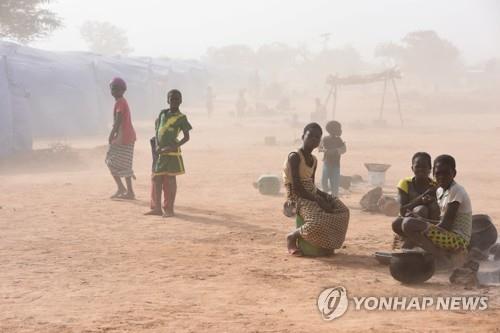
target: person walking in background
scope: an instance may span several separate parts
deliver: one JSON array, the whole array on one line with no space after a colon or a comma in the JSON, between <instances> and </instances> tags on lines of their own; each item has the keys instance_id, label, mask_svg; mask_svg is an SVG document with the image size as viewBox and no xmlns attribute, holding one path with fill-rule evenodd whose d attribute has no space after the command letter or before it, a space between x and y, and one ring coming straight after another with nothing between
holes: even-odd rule
<instances>
[{"instance_id":1,"label":"person walking in background","mask_svg":"<svg viewBox=\"0 0 500 333\"><path fill-rule=\"evenodd\" d=\"M213 112L214 104L215 97L216 97L211 86L209 86L207 87L206 98L206 105L207 113L210 118Z\"/></svg>"},{"instance_id":2,"label":"person walking in background","mask_svg":"<svg viewBox=\"0 0 500 333\"><path fill-rule=\"evenodd\" d=\"M245 93L246 93L245 89L241 89L239 92L238 98L236 104L236 114L237 118L240 118L244 116L246 112L247 104L247 102L245 97Z\"/></svg>"}]
</instances>

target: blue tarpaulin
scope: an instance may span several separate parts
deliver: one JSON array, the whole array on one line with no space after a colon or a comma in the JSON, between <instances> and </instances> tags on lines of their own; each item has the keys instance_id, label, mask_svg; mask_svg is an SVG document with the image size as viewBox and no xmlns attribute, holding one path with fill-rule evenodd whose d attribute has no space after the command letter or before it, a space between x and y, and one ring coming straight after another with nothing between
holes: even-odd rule
<instances>
[{"instance_id":1,"label":"blue tarpaulin","mask_svg":"<svg viewBox=\"0 0 500 333\"><path fill-rule=\"evenodd\" d=\"M106 130L112 119L112 111L113 99L110 95L108 84L114 76L121 76L128 84L127 98L132 110L134 119L153 119L165 105L167 90L173 88L182 89L186 101L201 101L205 93L208 77L205 67L199 61L101 56L96 54L83 52L49 52L6 42L0 42L0 157L19 151L31 150L33 138L42 137L67 137L100 133Z\"/></svg>"}]
</instances>

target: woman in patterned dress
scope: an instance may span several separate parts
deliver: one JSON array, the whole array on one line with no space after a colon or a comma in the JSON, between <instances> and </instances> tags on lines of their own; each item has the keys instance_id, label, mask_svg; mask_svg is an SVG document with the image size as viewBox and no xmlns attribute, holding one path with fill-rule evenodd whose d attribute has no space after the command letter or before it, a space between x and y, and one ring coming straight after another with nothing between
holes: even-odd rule
<instances>
[{"instance_id":1,"label":"woman in patterned dress","mask_svg":"<svg viewBox=\"0 0 500 333\"><path fill-rule=\"evenodd\" d=\"M290 153L285 163L283 176L287 194L286 211L293 207L296 212L304 221L304 225L287 235L287 246L290 254L297 255L302 254L297 245L298 238L302 238L317 247L330 250L339 249L344 242L349 220L349 210L339 199L317 189L315 185L315 174L317 166L317 159L311 152L321 144L322 128L316 123L310 123L303 130L303 146L296 152Z\"/></svg>"}]
</instances>

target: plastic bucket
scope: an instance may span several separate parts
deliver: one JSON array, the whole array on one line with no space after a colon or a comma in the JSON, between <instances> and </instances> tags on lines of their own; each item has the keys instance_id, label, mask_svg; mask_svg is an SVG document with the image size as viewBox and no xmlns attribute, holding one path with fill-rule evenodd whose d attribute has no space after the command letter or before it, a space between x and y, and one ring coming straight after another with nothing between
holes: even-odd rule
<instances>
[{"instance_id":1,"label":"plastic bucket","mask_svg":"<svg viewBox=\"0 0 500 333\"><path fill-rule=\"evenodd\" d=\"M383 172L372 171L368 171L368 179L369 183L373 186L383 186L385 183L385 171Z\"/></svg>"}]
</instances>

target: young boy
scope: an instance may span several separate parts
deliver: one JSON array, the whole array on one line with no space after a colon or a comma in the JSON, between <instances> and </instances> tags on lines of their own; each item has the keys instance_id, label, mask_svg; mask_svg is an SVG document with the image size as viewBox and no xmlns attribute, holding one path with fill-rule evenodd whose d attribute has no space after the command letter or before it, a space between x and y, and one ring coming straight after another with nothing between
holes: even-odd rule
<instances>
[{"instance_id":1,"label":"young boy","mask_svg":"<svg viewBox=\"0 0 500 333\"><path fill-rule=\"evenodd\" d=\"M340 156L346 152L346 147L345 142L343 142L340 136L342 135L342 128L340 123L336 121L329 121L326 126L326 130L329 135L323 138L319 151L324 152L322 180L322 187L323 191L328 192L330 191L334 196L338 196L340 180Z\"/></svg>"},{"instance_id":2,"label":"young boy","mask_svg":"<svg viewBox=\"0 0 500 333\"><path fill-rule=\"evenodd\" d=\"M132 200L136 198L132 186L132 180L134 173L132 168L133 160L134 146L136 139L136 134L132 124L130 110L127 101L123 96L127 88L125 81L120 78L114 78L110 84L111 95L115 98L115 103L113 113L114 120L112 129L108 138L109 146L105 161L117 185L117 192L111 198L127 199ZM126 189L121 181L121 177L125 178L127 187Z\"/></svg>"},{"instance_id":3,"label":"young boy","mask_svg":"<svg viewBox=\"0 0 500 333\"><path fill-rule=\"evenodd\" d=\"M165 217L170 217L174 216L174 204L177 188L176 176L185 173L184 165L180 147L190 140L189 130L193 129L186 116L180 112L179 107L182 102L182 96L179 90L174 90L169 91L167 98L170 108L161 111L155 123L155 135L156 143L157 159L154 165L153 172L153 184L151 206L152 210L145 215L157 215ZM164 213L162 213L161 201L162 189L165 197L164 208ZM179 141L177 137L181 131L184 137Z\"/></svg>"},{"instance_id":4,"label":"young boy","mask_svg":"<svg viewBox=\"0 0 500 333\"><path fill-rule=\"evenodd\" d=\"M470 199L465 189L453 180L457 174L455 158L449 155L439 155L434 162L434 175L439 187L436 192L437 199L441 212L441 220L436 224L422 218L408 217L403 220L403 232L409 239L437 257L443 257L449 259L451 254L458 253L465 253L471 238L472 218L472 209Z\"/></svg>"}]
</instances>

